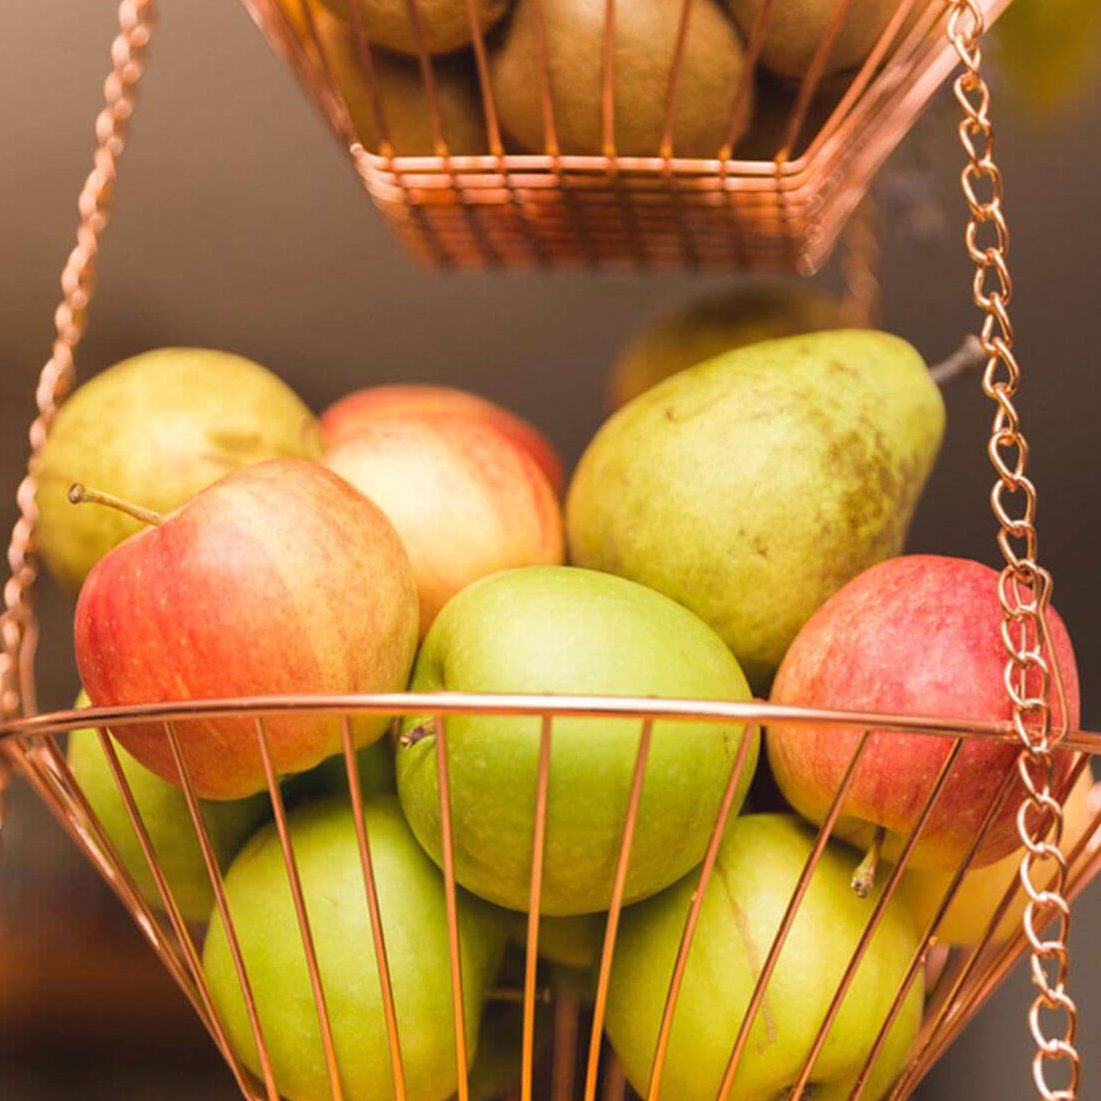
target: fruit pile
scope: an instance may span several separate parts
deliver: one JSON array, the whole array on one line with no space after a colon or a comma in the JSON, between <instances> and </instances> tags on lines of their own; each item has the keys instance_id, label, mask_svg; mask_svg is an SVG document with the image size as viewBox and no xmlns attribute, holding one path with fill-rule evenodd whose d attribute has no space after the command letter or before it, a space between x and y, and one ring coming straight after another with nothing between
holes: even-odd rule
<instances>
[{"instance_id":1,"label":"fruit pile","mask_svg":"<svg viewBox=\"0 0 1101 1101\"><path fill-rule=\"evenodd\" d=\"M380 150L380 104L387 136L396 155L432 155L438 147L430 103L436 97L443 136L452 155L489 153L482 96L472 49L470 11L476 12L488 49L488 80L506 146L510 152L543 152L547 147L543 73L547 73L557 142L563 154L604 153L602 102L607 0L472 0L417 0L415 22L406 0L277 0L306 51L320 47L322 65L345 101L356 132L367 150ZM740 157L772 159L781 149L798 90L831 26L835 5L814 0L772 0L759 59L760 79L749 71L748 44L762 15L765 0L692 0L674 83L673 74L683 7L681 0L631 0L616 7L614 52L615 146L621 156L658 156L672 99L676 103L669 121L673 150L681 157L712 157L728 142ZM869 56L899 9L896 0L862 0L851 5L816 79L819 92L808 108L809 131L836 107L851 75ZM418 60L422 48L432 56L434 92L429 93ZM915 25L927 5L919 1L895 40ZM366 61L359 33L371 47Z\"/></svg>"},{"instance_id":2,"label":"fruit pile","mask_svg":"<svg viewBox=\"0 0 1101 1101\"><path fill-rule=\"evenodd\" d=\"M377 386L341 400L318 419L266 368L222 352L164 348L115 365L79 389L62 408L37 463L40 553L61 583L77 590L74 649L86 698L97 706L285 694L454 691L746 700L755 692L787 705L994 719L1008 717L996 572L974 561L899 553L944 432L944 403L920 355L904 341L877 331L823 330L747 344L640 389L594 436L566 489L561 462L543 436L520 418L472 394L426 386ZM605 1030L634 1088L646 1092L675 957L700 866L735 767L742 767L681 986L662 1078L667 1097L685 1101L715 1097L739 1032L747 1043L731 1096L764 1101L788 1096L886 879L953 745L949 738L879 733L869 741L758 1012L746 1019L750 992L862 732L776 724L762 734L734 723L660 720L652 724L607 1000ZM215 716L178 723L180 760L160 723L117 726L118 757L171 893L184 919L205 927L203 971L230 1042L247 1067L262 1070L231 944L181 789L181 764L199 797L278 1089L292 1101L330 1097L322 1039L280 835L271 821L270 785L280 783L346 1098L366 1101L394 1096L391 1055L337 716L287 711L266 721ZM448 720L447 747L465 1020L476 1098L498 1096L518 1074L517 1009L490 996L511 981L526 929L541 741L539 718L469 714ZM352 724L409 1101L444 1101L457 1082L434 719L359 716ZM992 808L1016 761L1012 744L967 742L955 763L811 1072L814 1097L848 1097L956 869L988 818L983 842L938 935L949 944L975 940L1013 879L1019 787ZM573 717L552 726L539 942L544 985L583 998L591 993L641 736L637 720ZM110 737L88 729L70 737L68 765L137 887L154 906L163 902L110 767ZM880 1098L902 1067L923 1013L920 977L882 1040L863 1096ZM1070 640L1052 616L1070 723L1078 724L1078 683ZM1088 770L1072 798L1070 837L1088 826ZM1070 786L1075 762L1063 753L1055 766L1060 795ZM1011 911L994 935L1011 933Z\"/></svg>"}]
</instances>

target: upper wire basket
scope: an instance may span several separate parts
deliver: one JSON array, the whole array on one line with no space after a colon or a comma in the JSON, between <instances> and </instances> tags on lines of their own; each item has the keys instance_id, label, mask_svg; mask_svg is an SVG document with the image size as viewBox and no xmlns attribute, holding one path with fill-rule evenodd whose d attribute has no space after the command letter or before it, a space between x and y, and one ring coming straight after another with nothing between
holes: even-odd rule
<instances>
[{"instance_id":1,"label":"upper wire basket","mask_svg":"<svg viewBox=\"0 0 1101 1101\"><path fill-rule=\"evenodd\" d=\"M946 5L938 0L896 0L875 4L838 0L799 7L785 0L731 0L723 11L720 0L665 0L645 10L610 0L517 0L516 4L415 0L363 5L316 0L243 0L270 42L288 61L350 154L370 195L399 239L424 262L453 267L601 264L637 267L818 271L885 158L894 150L957 61L945 33ZM775 43L803 21L800 50L784 52ZM1009 0L978 0L987 21L995 19ZM432 29L447 14L449 36L442 39Z\"/></svg>"}]
</instances>

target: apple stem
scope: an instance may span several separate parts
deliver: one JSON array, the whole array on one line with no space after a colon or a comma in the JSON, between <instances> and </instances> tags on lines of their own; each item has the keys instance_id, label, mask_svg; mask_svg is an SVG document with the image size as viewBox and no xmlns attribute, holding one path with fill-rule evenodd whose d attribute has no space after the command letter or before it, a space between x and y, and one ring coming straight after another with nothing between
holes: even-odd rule
<instances>
[{"instance_id":1,"label":"apple stem","mask_svg":"<svg viewBox=\"0 0 1101 1101\"><path fill-rule=\"evenodd\" d=\"M433 719L427 719L413 726L399 738L400 744L403 748L411 748L423 740L435 735L435 723Z\"/></svg>"},{"instance_id":2,"label":"apple stem","mask_svg":"<svg viewBox=\"0 0 1101 1101\"><path fill-rule=\"evenodd\" d=\"M851 882L852 891L861 899L867 898L874 887L877 868L886 831L883 826L877 826L871 843L864 857L854 873Z\"/></svg>"},{"instance_id":3,"label":"apple stem","mask_svg":"<svg viewBox=\"0 0 1101 1101\"><path fill-rule=\"evenodd\" d=\"M968 335L957 350L940 363L930 368L930 374L934 382L942 388L964 373L978 369L989 358L980 340L975 335Z\"/></svg>"},{"instance_id":4,"label":"apple stem","mask_svg":"<svg viewBox=\"0 0 1101 1101\"><path fill-rule=\"evenodd\" d=\"M73 505L87 503L101 505L117 510L144 524L151 526L159 526L163 521L163 516L159 513L142 507L108 493L97 491L86 487L80 483L73 483L68 492L68 499Z\"/></svg>"}]
</instances>

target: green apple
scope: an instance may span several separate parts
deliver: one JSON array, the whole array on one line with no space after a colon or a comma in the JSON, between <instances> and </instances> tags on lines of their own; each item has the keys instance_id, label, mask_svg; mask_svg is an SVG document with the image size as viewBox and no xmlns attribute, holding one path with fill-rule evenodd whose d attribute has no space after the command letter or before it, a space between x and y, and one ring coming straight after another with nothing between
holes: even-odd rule
<instances>
[{"instance_id":1,"label":"green apple","mask_svg":"<svg viewBox=\"0 0 1101 1101\"><path fill-rule=\"evenodd\" d=\"M334 799L303 806L290 814L290 830L328 1010L346 1101L380 1101L393 1096L394 1086L388 1038L354 820L346 800ZM376 796L364 808L394 996L408 1101L444 1101L457 1087L445 889L442 878L415 841L393 797ZM305 955L279 840L272 826L250 840L231 867L225 881L228 899L279 1092L290 1101L318 1101L331 1095ZM479 901L459 893L459 935L465 1019L470 1053L477 1047L484 990L499 968L506 934L501 916ZM251 1070L260 1071L257 1052L224 927L215 914L204 948L203 971L234 1050Z\"/></svg>"},{"instance_id":2,"label":"green apple","mask_svg":"<svg viewBox=\"0 0 1101 1101\"><path fill-rule=\"evenodd\" d=\"M541 916L538 941L538 954L541 959L570 968L589 969L598 963L603 945L607 916L604 912L568 917ZM527 943L527 913L517 913L509 916L510 935L513 942L522 947Z\"/></svg>"},{"instance_id":3,"label":"green apple","mask_svg":"<svg viewBox=\"0 0 1101 1101\"><path fill-rule=\"evenodd\" d=\"M288 778L282 785L286 801L291 805L338 795L350 802L350 796L345 758L342 753L328 758L312 769ZM393 751L389 738L385 737L356 752L356 760L361 794L365 800L371 795L392 794L396 791Z\"/></svg>"},{"instance_id":4,"label":"green apple","mask_svg":"<svg viewBox=\"0 0 1101 1101\"><path fill-rule=\"evenodd\" d=\"M116 755L174 899L184 919L199 922L207 920L214 902L213 890L183 790L144 767L115 742ZM70 733L66 759L77 783L142 896L154 906L164 905L96 729L82 729ZM220 866L224 868L270 809L266 793L239 800L201 803L203 822ZM88 707L88 697L82 692L74 706Z\"/></svg>"},{"instance_id":5,"label":"green apple","mask_svg":"<svg viewBox=\"0 0 1101 1101\"><path fill-rule=\"evenodd\" d=\"M93 566L111 549L142 526L113 508L72 508L67 495L72 483L79 482L166 514L233 469L277 457L320 458L320 432L313 414L283 382L261 365L229 353L195 348L167 348L150 351L121 362L88 381L63 404L36 465L39 549L54 576L69 588L77 589Z\"/></svg>"},{"instance_id":6,"label":"green apple","mask_svg":"<svg viewBox=\"0 0 1101 1101\"><path fill-rule=\"evenodd\" d=\"M446 605L430 629L414 668L412 691L618 695L729 700L748 700L750 690L735 659L712 630L680 605L636 583L597 572L566 567L530 567L492 574L461 591ZM608 907L642 726L637 719L571 718L553 722L541 905L544 914L568 916L600 911ZM457 881L485 899L518 911L528 906L541 721L536 717L453 716L447 723L450 791ZM627 902L646 897L673 882L701 860L743 735L751 739L735 805L739 807L756 765L759 735L733 723L663 721L654 724L626 885ZM397 750L398 793L414 834L438 864L441 860L436 742L431 721L412 718L404 730L430 733Z\"/></svg>"},{"instance_id":7,"label":"green apple","mask_svg":"<svg viewBox=\"0 0 1101 1101\"><path fill-rule=\"evenodd\" d=\"M936 931L937 938L941 943L957 946L977 943L984 935L992 917L1012 885L1018 882L1023 849L1019 849L1001 860L969 872L963 878ZM1097 805L1093 774L1087 766L1064 803L1063 853L1068 854L1088 831L1095 833L1090 843L1094 851L1101 846L1101 835L1096 833L1101 806ZM954 871L915 869L905 871L900 886L900 895L909 906L920 930L927 928L943 901L954 877ZM1027 899L1023 886L1017 892L992 934L994 942L1003 942L1019 930Z\"/></svg>"},{"instance_id":8,"label":"green apple","mask_svg":"<svg viewBox=\"0 0 1101 1101\"><path fill-rule=\"evenodd\" d=\"M738 819L726 832L703 902L676 1008L662 1083L663 1095L681 1101L711 1101L717 1094L757 978L813 845L815 834L792 815L754 815ZM832 844L824 852L781 953L766 996L752 1025L730 1096L738 1101L779 1101L789 1095L874 906L875 898L859 899L850 888L853 852ZM634 1088L645 1095L673 967L696 882L694 874L664 893L624 912L609 988L606 1023L608 1034ZM841 1101L848 1098L919 944L908 910L891 905L877 928L813 1069L806 1095L817 1101ZM880 1099L901 1070L921 1020L923 992L920 980L914 984L874 1066L862 1097L869 1101Z\"/></svg>"}]
</instances>

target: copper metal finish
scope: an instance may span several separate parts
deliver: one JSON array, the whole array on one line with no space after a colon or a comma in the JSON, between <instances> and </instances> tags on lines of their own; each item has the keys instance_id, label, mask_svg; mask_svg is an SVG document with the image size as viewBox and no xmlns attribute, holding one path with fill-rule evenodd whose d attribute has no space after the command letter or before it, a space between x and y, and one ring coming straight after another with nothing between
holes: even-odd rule
<instances>
[{"instance_id":1,"label":"copper metal finish","mask_svg":"<svg viewBox=\"0 0 1101 1101\"><path fill-rule=\"evenodd\" d=\"M4 588L4 602L0 620L0 716L6 718L34 710L33 677L27 675L36 635L31 595L38 569L33 550L33 536L36 521L34 459L43 444L59 404L73 383L75 350L84 334L89 303L93 294L100 237L108 221L118 159L125 148L128 125L154 22L153 0L123 0L119 8L120 31L111 46L112 70L105 84L105 105L95 121L97 143L93 168L83 185L77 205L81 216L77 231L77 243L67 259L60 279L64 298L54 314L56 333L50 356L40 374L36 395L38 414L29 431L31 454L27 475L16 492L20 514L12 533L8 554L10 576Z\"/></svg>"},{"instance_id":2,"label":"copper metal finish","mask_svg":"<svg viewBox=\"0 0 1101 1101\"><path fill-rule=\"evenodd\" d=\"M328 1096L340 1101L345 1087L292 838L291 821L268 747L267 720L287 713L339 715L343 757L397 1101L407 1093L391 970L351 727L354 715L434 716L458 1101L470 1097L455 855L463 846L451 815L448 719L466 715L539 717L540 743L535 787L526 956L522 991L501 991L523 1007L520 1101L549 1093L551 1101L617 1101L631 1095L621 1066L604 1043L603 1022L654 723L808 724L864 730L770 945L731 1051L718 1097L730 1100L738 1067L753 1058L748 1037L863 754L880 730L952 740L949 751L895 867L889 871L791 1092L805 1097L818 1055L964 742L987 739L1021 745L1020 774L1030 794L1018 817L1024 852L1020 881L1005 892L979 943L957 952L927 1001L921 1031L890 1097L902 1101L1016 962L1029 953L1039 993L1029 1016L1038 1090L1049 1101L1075 1101L1079 1090L1074 1005L1066 992L1068 903L1101 869L1101 805L1085 835L1063 851L1061 809L1050 788L1052 752L1079 751L1079 770L1101 752L1101 733L1056 728L1050 694L1067 710L1045 620L1052 581L1036 560L1035 489L1027 476L1027 447L1013 399L1020 379L1007 309L1011 288L1005 257L1008 244L979 46L984 17L996 15L1006 0L900 1L889 26L827 121L801 145L812 99L850 0L840 0L789 117L774 161L735 161L746 88L736 99L715 160L687 161L676 157L673 122L692 0L682 0L660 147L653 157L622 157L615 152L615 0L607 0L601 104L604 156L576 157L560 151L545 40L538 42L545 150L536 156L507 152L487 74L487 43L477 27L472 48L481 83L489 142L487 156L449 156L433 66L416 0L409 1L435 141L422 157L394 157L383 97L373 85L381 149L369 154L357 143L306 0L307 41L297 41L272 0L245 1L297 70L351 149L368 187L403 237L437 264L630 261L641 266L727 263L812 269L822 261L874 170L957 59L965 65L955 91L967 115L959 131L968 159L962 183L972 217L966 244L977 269L974 299L983 312L984 389L997 406L989 452L999 477L992 495L1006 567L1000 587L1012 721L889 715L744 702L436 693L161 702L37 716L34 695L34 459L73 375L73 351L83 332L95 258L153 15L152 0L123 0L94 169L82 193L78 244L66 266L54 349L40 379L30 472L20 488L0 630L0 781L10 764L20 771L115 890L208 1029L248 1101L279 1101L277 1077L226 889L182 747L192 728L213 716L247 716L254 724L328 1073ZM580 1048L583 1009L572 995L556 998L550 1081L540 1082L534 1051L536 1001L540 1001L538 943L556 719L637 720L640 736L619 846L586 1044ZM200 930L184 921L108 731L159 723L169 745L222 923L255 1044L258 1077L233 1048L201 970ZM158 894L144 898L66 764L56 735L94 726ZM701 909L749 750L744 740L728 779L685 920L661 1019L646 1097L659 1101L680 994ZM850 1096L856 1100L962 881L1018 774L1011 771L922 938ZM874 236L858 221L850 232L850 309L869 317L876 299ZM1024 928L1002 943L998 927L1023 890L1027 900ZM356 51L369 82L374 58L357 5L352 5ZM767 0L746 49L752 63L759 57L774 0ZM1046 1077L1053 1062L1066 1062L1069 1085L1055 1088ZM1049 1038L1040 1011L1060 1011L1062 1033Z\"/></svg>"},{"instance_id":3,"label":"copper metal finish","mask_svg":"<svg viewBox=\"0 0 1101 1101\"><path fill-rule=\"evenodd\" d=\"M632 782L622 834L606 924L597 980L584 1093L585 1101L595 1101L603 1028L611 969L626 883L631 848L637 821L653 727L653 719L644 718L642 725Z\"/></svg>"},{"instance_id":4,"label":"copper metal finish","mask_svg":"<svg viewBox=\"0 0 1101 1101\"><path fill-rule=\"evenodd\" d=\"M1024 851L1020 875L1028 896L1024 917L1033 981L1038 991L1028 1018L1036 1050L1033 1067L1036 1089L1044 1101L1076 1101L1082 1071L1076 1047L1077 1009L1067 991L1070 913L1067 898L1069 866L1062 851L1062 809L1053 792L1053 749L1063 741L1068 725L1067 701L1047 618L1052 588L1051 574L1039 564L1035 521L1037 493L1027 473L1028 446L1014 401L1021 377L1008 310L1013 288L1006 260L1010 241L1003 206L1002 176L995 161L989 90L982 75L983 8L976 0L950 0L948 36L964 68L953 87L964 116L958 132L967 160L960 182L971 217L966 232L967 251L976 268L973 284L974 302L984 315L980 338L988 359L983 380L984 391L997 406L987 452L998 476L990 500L1000 528L998 542L1006 563L998 587L1003 609L1002 636L1007 655L1005 682L1022 748L1018 771L1028 793L1017 820ZM1053 1063L1064 1063L1065 1086L1053 1086L1048 1079ZM1054 876L1042 886L1037 886L1037 864L1054 864ZM1052 693L1061 705L1058 727L1053 716ZM1056 931L1045 938L1042 928L1054 919ZM1040 1018L1046 1009L1050 1036ZM1052 1016L1062 1025L1056 1033Z\"/></svg>"},{"instance_id":5,"label":"copper metal finish","mask_svg":"<svg viewBox=\"0 0 1101 1101\"><path fill-rule=\"evenodd\" d=\"M458 1101L469 1101L468 1052L464 1007L455 874L454 867L454 844L450 797L449 766L447 750L447 717L442 713L435 717L436 739L436 755L441 831L450 958L456 1062L458 1069Z\"/></svg>"},{"instance_id":6,"label":"copper metal finish","mask_svg":"<svg viewBox=\"0 0 1101 1101\"><path fill-rule=\"evenodd\" d=\"M398 238L419 258L434 265L466 267L601 264L654 268L731 268L816 271L825 263L850 214L858 207L874 174L954 67L956 57L943 32L946 7L942 0L903 0L866 61L854 72L824 80L831 45L851 14L849 0L839 0L811 64L770 147L740 152L753 121L747 109L774 3L766 3L745 44L746 73L710 157L684 157L677 152L673 125L680 91L687 33L696 0L682 0L666 81L662 134L648 155L622 156L615 142L617 0L605 0L600 103L601 155L581 155L564 146L557 122L542 4L532 0L539 61L530 79L539 83L544 136L541 149L523 151L508 143L489 75L486 40L468 0L474 65L488 135L484 154L450 151L434 71L435 59L425 51L420 0L406 0L415 33L433 141L430 148L395 155L385 122L387 103L371 58L372 48L358 13L349 20L359 48L360 68L381 137L373 150L362 145L309 13L320 0L304 0L308 31L303 42L277 0L243 0L268 40L290 65L347 150L373 200ZM996 17L1010 0L974 0L988 20ZM832 110L823 109L820 93L831 95Z\"/></svg>"},{"instance_id":7,"label":"copper metal finish","mask_svg":"<svg viewBox=\"0 0 1101 1101\"><path fill-rule=\"evenodd\" d=\"M374 949L389 1043L395 1096L395 1101L406 1101L406 1089L392 984L385 945L385 938L369 843L363 812L362 791L351 727L348 717L344 716L341 721L343 753L355 824L357 842L364 881Z\"/></svg>"}]
</instances>

